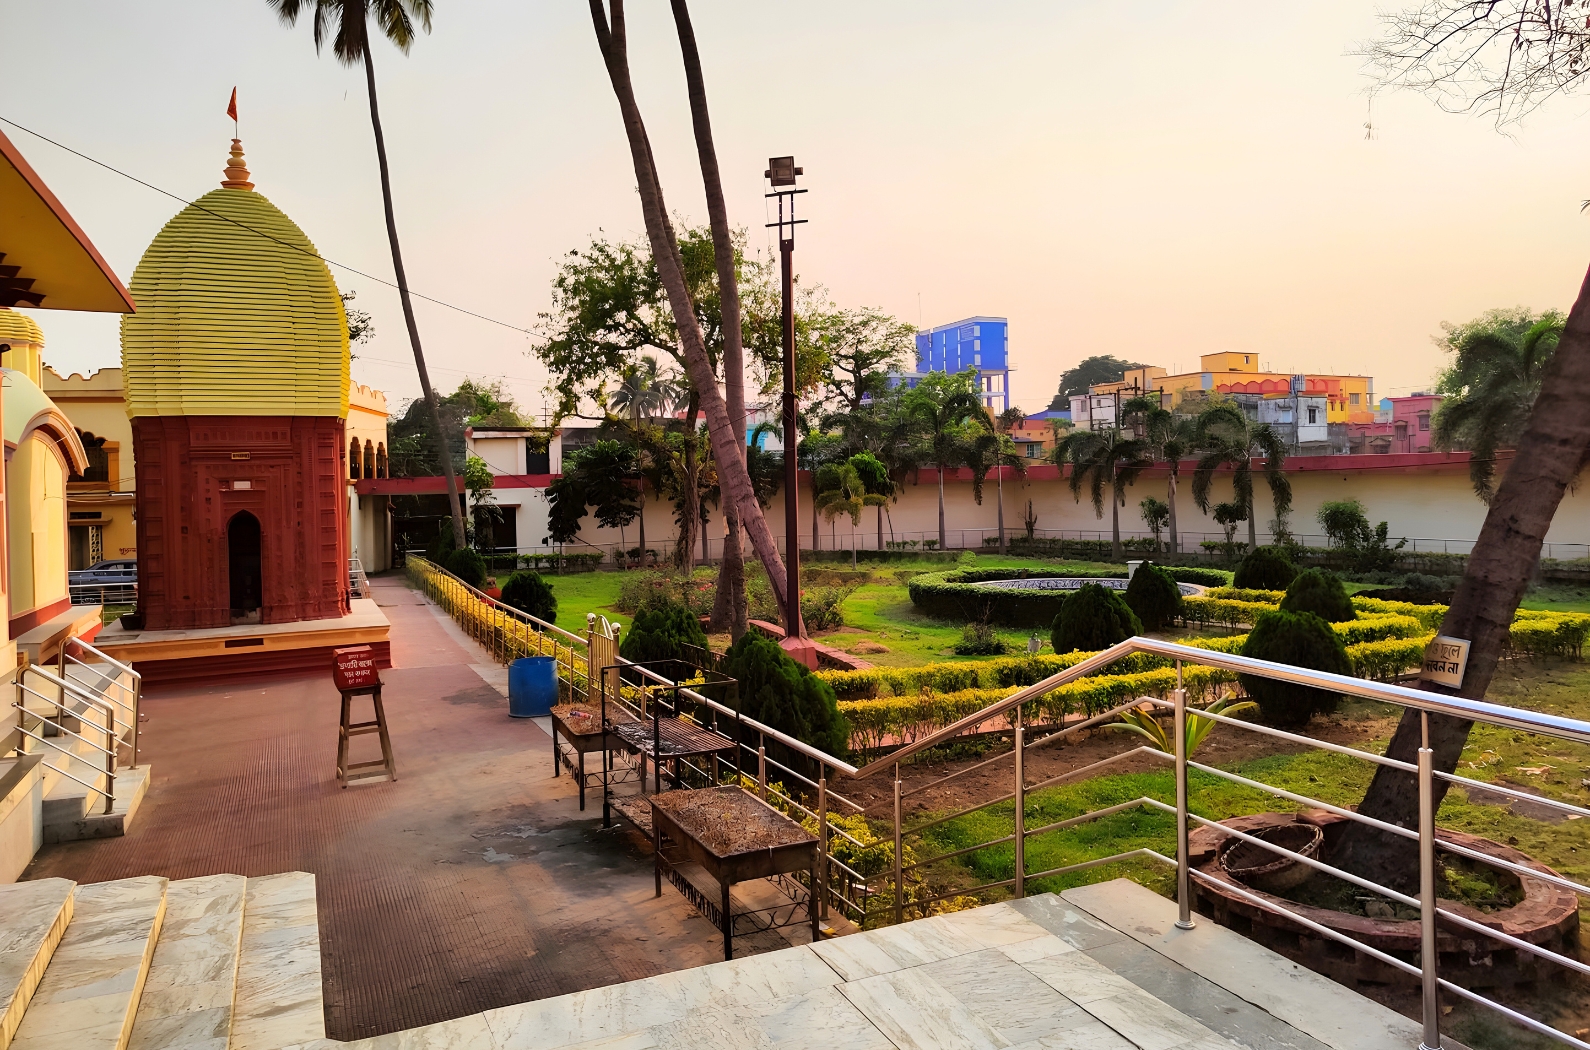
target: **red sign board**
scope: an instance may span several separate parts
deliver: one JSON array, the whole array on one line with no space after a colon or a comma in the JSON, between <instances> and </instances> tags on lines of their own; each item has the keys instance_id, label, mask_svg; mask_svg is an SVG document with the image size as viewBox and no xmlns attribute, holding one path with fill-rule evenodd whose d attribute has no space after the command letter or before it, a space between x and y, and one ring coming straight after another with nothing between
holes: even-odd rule
<instances>
[{"instance_id":1,"label":"red sign board","mask_svg":"<svg viewBox=\"0 0 1590 1050\"><path fill-rule=\"evenodd\" d=\"M334 679L337 689L344 691L375 688L381 685L375 652L369 645L333 649L334 667Z\"/></svg>"}]
</instances>

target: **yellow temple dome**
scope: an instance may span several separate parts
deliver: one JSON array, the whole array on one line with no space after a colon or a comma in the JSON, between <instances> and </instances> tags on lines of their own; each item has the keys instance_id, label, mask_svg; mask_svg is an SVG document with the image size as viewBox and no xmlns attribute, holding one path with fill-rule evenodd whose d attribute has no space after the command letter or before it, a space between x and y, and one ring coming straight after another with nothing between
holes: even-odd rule
<instances>
[{"instance_id":1,"label":"yellow temple dome","mask_svg":"<svg viewBox=\"0 0 1590 1050\"><path fill-rule=\"evenodd\" d=\"M36 322L31 317L0 306L0 344L20 343L43 344L44 338L42 331Z\"/></svg>"},{"instance_id":2,"label":"yellow temple dome","mask_svg":"<svg viewBox=\"0 0 1590 1050\"><path fill-rule=\"evenodd\" d=\"M129 417L207 415L347 417L349 378L349 347L344 309L332 275L303 231L249 183L240 144L235 141L222 188L211 191L170 219L146 250L129 283L138 311L121 318L123 378Z\"/></svg>"}]
</instances>

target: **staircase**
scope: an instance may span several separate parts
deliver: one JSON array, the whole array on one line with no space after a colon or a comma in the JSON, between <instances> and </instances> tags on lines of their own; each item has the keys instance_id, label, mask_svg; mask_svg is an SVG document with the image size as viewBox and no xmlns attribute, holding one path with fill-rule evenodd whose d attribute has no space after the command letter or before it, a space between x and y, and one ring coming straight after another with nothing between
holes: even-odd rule
<instances>
[{"instance_id":1,"label":"staircase","mask_svg":"<svg viewBox=\"0 0 1590 1050\"><path fill-rule=\"evenodd\" d=\"M22 750L43 756L43 843L55 843L123 835L133 820L149 785L149 767L135 761L140 683L133 669L104 657L85 642L76 641L71 655L54 665L28 666L19 672L18 702L21 707ZM106 724L112 729L118 760L109 793L114 796L106 805L108 752L112 747Z\"/></svg>"},{"instance_id":2,"label":"staircase","mask_svg":"<svg viewBox=\"0 0 1590 1050\"><path fill-rule=\"evenodd\" d=\"M0 887L0 1050L272 1050L325 1038L314 875L294 872L257 878L219 875L172 881L152 875L86 886L55 878Z\"/></svg>"}]
</instances>

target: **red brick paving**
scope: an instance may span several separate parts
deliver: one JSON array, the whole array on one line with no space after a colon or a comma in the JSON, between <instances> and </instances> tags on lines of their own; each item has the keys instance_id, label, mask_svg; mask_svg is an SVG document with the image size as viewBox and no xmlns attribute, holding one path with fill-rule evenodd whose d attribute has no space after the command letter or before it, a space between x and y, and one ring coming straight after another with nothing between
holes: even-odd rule
<instances>
[{"instance_id":1,"label":"red brick paving","mask_svg":"<svg viewBox=\"0 0 1590 1050\"><path fill-rule=\"evenodd\" d=\"M534 723L508 718L505 700L469 666L490 657L449 631L439 613L398 578L371 581L392 623L393 669L383 671L384 697L400 779L339 788L334 773L339 701L329 676L153 688L144 700L143 756L153 767L153 783L129 835L123 838L43 847L23 878L59 876L87 883L147 874L184 878L224 872L255 876L302 869L316 874L328 1036L349 1040L437 1022L492 1008L698 965L721 958L718 934L671 890L655 900L649 852L627 832L601 830L599 805L579 814L570 777L550 777L550 742ZM373 735L355 740L355 758L379 756Z\"/></svg>"}]
</instances>

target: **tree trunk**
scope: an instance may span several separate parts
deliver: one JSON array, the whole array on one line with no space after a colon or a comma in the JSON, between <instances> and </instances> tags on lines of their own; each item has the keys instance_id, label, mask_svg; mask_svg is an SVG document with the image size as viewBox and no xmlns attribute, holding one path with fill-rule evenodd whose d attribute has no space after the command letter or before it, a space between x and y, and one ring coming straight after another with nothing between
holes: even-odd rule
<instances>
[{"instance_id":1,"label":"tree trunk","mask_svg":"<svg viewBox=\"0 0 1590 1050\"><path fill-rule=\"evenodd\" d=\"M942 551L947 549L945 510L945 490L944 467L940 463L937 467L938 479L938 549Z\"/></svg>"},{"instance_id":2,"label":"tree trunk","mask_svg":"<svg viewBox=\"0 0 1590 1050\"><path fill-rule=\"evenodd\" d=\"M725 533L723 551L720 561L719 578L709 625L712 632L728 631L736 642L746 631L748 616L745 593L744 570L738 526L729 509L725 508Z\"/></svg>"},{"instance_id":3,"label":"tree trunk","mask_svg":"<svg viewBox=\"0 0 1590 1050\"><path fill-rule=\"evenodd\" d=\"M611 0L612 18L610 27L601 0L589 0L594 29L621 111L632 158L648 239L679 335L689 379L699 393L726 500L737 508L740 520L768 574L776 599L783 605L787 579L777 545L756 498L743 456L744 434L737 431L720 394L685 281L677 242L670 222L645 128L635 98L628 66L623 0Z\"/></svg>"},{"instance_id":4,"label":"tree trunk","mask_svg":"<svg viewBox=\"0 0 1590 1050\"><path fill-rule=\"evenodd\" d=\"M701 562L703 565L710 563L710 543L708 530L704 521L699 521L699 528L701 547Z\"/></svg>"},{"instance_id":5,"label":"tree trunk","mask_svg":"<svg viewBox=\"0 0 1590 1050\"><path fill-rule=\"evenodd\" d=\"M414 314L399 242L383 132L378 109L376 84L367 32L362 48L367 82L367 91L382 189L386 224L403 313L423 395L435 434L441 468L445 479L456 547L461 549L469 545L447 433L440 413L438 400L430 381Z\"/></svg>"},{"instance_id":6,"label":"tree trunk","mask_svg":"<svg viewBox=\"0 0 1590 1050\"><path fill-rule=\"evenodd\" d=\"M998 551L1001 556L1006 555L1006 544L1003 509L1002 467L996 467L1000 472L998 476L997 516L998 538Z\"/></svg>"},{"instance_id":7,"label":"tree trunk","mask_svg":"<svg viewBox=\"0 0 1590 1050\"><path fill-rule=\"evenodd\" d=\"M1115 494L1112 487L1110 497L1112 508L1112 561L1124 561L1124 549L1121 542L1119 523L1119 515L1120 499Z\"/></svg>"},{"instance_id":8,"label":"tree trunk","mask_svg":"<svg viewBox=\"0 0 1590 1050\"><path fill-rule=\"evenodd\" d=\"M647 555L644 518L647 500L646 496L644 479L641 480L641 489L640 512L638 516L639 543L637 560L639 567L643 569L646 567Z\"/></svg>"},{"instance_id":9,"label":"tree trunk","mask_svg":"<svg viewBox=\"0 0 1590 1050\"><path fill-rule=\"evenodd\" d=\"M682 487L683 511L681 518L680 568L688 576L694 569L694 541L698 530L704 532L700 526L700 502L698 490L698 459L696 447L696 421L699 410L700 399L698 391L692 389L686 411L684 437L684 483Z\"/></svg>"},{"instance_id":10,"label":"tree trunk","mask_svg":"<svg viewBox=\"0 0 1590 1050\"><path fill-rule=\"evenodd\" d=\"M876 519L877 537L876 549L883 550L883 529L884 509L881 503L876 508L877 515Z\"/></svg>"},{"instance_id":11,"label":"tree trunk","mask_svg":"<svg viewBox=\"0 0 1590 1050\"><path fill-rule=\"evenodd\" d=\"M817 472L815 468L811 470L812 488L810 503L812 514L812 549L815 551L820 549L820 535L818 517L816 482Z\"/></svg>"},{"instance_id":12,"label":"tree trunk","mask_svg":"<svg viewBox=\"0 0 1590 1050\"><path fill-rule=\"evenodd\" d=\"M743 463L746 425L743 344L734 247L711 127L701 62L686 0L673 0L672 7L681 46L692 118L714 246L724 338L723 363L726 410L735 434ZM725 622L741 624L735 640L743 633L746 616L743 561L737 531L725 500L726 535L720 563L718 591L733 607ZM719 602L715 597L712 625L719 625Z\"/></svg>"},{"instance_id":13,"label":"tree trunk","mask_svg":"<svg viewBox=\"0 0 1590 1050\"><path fill-rule=\"evenodd\" d=\"M1169 552L1174 554L1179 552L1177 525L1177 492L1178 480L1177 473L1173 470L1169 476L1167 490L1169 513L1168 523L1169 529Z\"/></svg>"},{"instance_id":14,"label":"tree trunk","mask_svg":"<svg viewBox=\"0 0 1590 1050\"><path fill-rule=\"evenodd\" d=\"M1256 499L1250 498L1248 502L1247 515L1248 522L1249 541L1248 550L1251 552L1257 549L1256 534Z\"/></svg>"},{"instance_id":15,"label":"tree trunk","mask_svg":"<svg viewBox=\"0 0 1590 1050\"><path fill-rule=\"evenodd\" d=\"M1453 695L1483 699L1508 640L1513 616L1538 565L1544 538L1566 490L1577 476L1590 445L1590 413L1584 412L1583 393L1590 388L1590 279L1587 275L1544 376L1528 425L1492 502L1452 603L1442 623L1441 634L1471 640L1463 686ZM1350 823L1331 861L1359 875L1396 888L1415 886L1418 875L1417 843ZM1410 829L1417 827L1418 794L1415 776L1379 765L1358 811L1366 816ZM1472 722L1433 714L1429 719L1429 743L1437 772L1455 771ZM1407 709L1385 754L1406 762L1416 762L1421 739L1421 715ZM1438 778L1433 782L1437 807L1449 783ZM1426 683L1431 692L1453 692Z\"/></svg>"}]
</instances>

